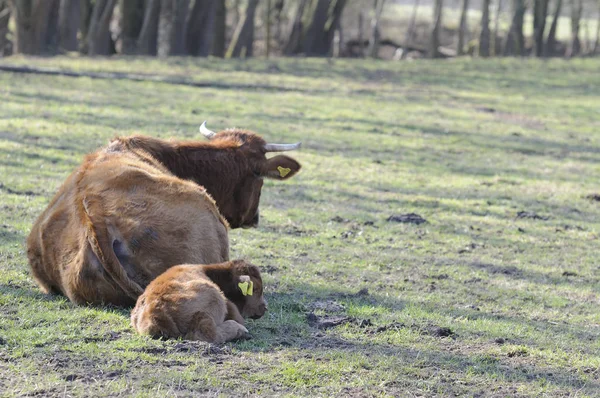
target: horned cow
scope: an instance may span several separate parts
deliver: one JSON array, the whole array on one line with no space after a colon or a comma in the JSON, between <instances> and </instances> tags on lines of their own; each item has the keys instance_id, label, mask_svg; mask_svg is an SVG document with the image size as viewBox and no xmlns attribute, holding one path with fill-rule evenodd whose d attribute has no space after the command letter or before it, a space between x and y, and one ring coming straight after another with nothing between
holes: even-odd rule
<instances>
[{"instance_id":1,"label":"horned cow","mask_svg":"<svg viewBox=\"0 0 600 398\"><path fill-rule=\"evenodd\" d=\"M267 304L263 296L262 281L258 267L241 260L209 265L179 265L171 268L151 282L142 295L138 298L137 303L131 314L131 325L140 333L155 337L176 338L180 337L191 340L200 340L215 343L220 343L248 336L248 331L244 326L244 317L259 318L267 311Z\"/></svg>"},{"instance_id":2,"label":"horned cow","mask_svg":"<svg viewBox=\"0 0 600 398\"><path fill-rule=\"evenodd\" d=\"M208 142L187 141L169 141L143 136L121 137L115 139L107 147L87 156L82 165L68 177L43 213L36 220L27 241L27 254L34 278L45 293L63 294L77 304L112 304L120 306L131 306L151 281L172 266L185 263L202 264L220 263L229 260L228 228L251 227L258 224L258 208L263 178L288 179L299 171L300 165L291 158L280 154L267 160L266 152L296 149L300 144L268 144L259 136L249 131L234 129L215 133L208 130L203 122L200 131L208 138Z\"/></svg>"}]
</instances>

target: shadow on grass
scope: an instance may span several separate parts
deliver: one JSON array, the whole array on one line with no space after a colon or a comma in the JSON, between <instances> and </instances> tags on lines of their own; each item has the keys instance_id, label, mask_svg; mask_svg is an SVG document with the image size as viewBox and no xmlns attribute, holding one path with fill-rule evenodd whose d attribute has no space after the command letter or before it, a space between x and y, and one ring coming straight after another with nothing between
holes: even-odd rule
<instances>
[{"instance_id":1,"label":"shadow on grass","mask_svg":"<svg viewBox=\"0 0 600 398\"><path fill-rule=\"evenodd\" d=\"M454 375L467 373L482 376L487 380L499 378L504 381L530 383L546 382L559 388L576 388L591 392L600 388L600 382L587 380L582 375L555 367L536 365L534 359L530 359L529 348L545 348L545 344L521 340L516 332L506 343L519 344L521 348L499 354L485 353L481 343L470 343L469 336L437 337L425 334L427 320L415 319L418 324L408 325L395 323L395 327L405 328L422 334L424 342L431 341L431 346L436 347L435 339L440 339L440 349L411 348L386 342L386 337L375 339L380 333L388 333L394 329L378 331L377 325L359 326L356 322L350 323L344 338L329 332L336 329L320 330L305 323L301 327L291 321L289 325L262 326L260 320L250 326L259 330L256 343L252 341L236 345L237 350L256 352L272 352L290 347L297 350L300 358L313 358L340 352L363 355L367 361L377 355L390 358L409 368L429 368L436 373L441 369ZM490 320L512 323L517 331L524 326L553 335L558 339L574 336L584 344L595 341L599 335L564 325L558 325L526 318L497 315L473 310L444 309L437 307L433 311L445 317ZM298 286L304 301L339 299L343 303L351 302L355 304L392 306L395 311L407 305L413 307L418 305L404 301L379 298L375 295L363 297L348 297L347 292L320 290L312 294L306 292L315 288ZM308 309L298 303L298 296L294 294L274 294L269 301L289 316L294 311L296 317L304 317ZM490 335L488 345L495 347L494 336ZM450 345L456 348L450 351L446 348Z\"/></svg>"}]
</instances>

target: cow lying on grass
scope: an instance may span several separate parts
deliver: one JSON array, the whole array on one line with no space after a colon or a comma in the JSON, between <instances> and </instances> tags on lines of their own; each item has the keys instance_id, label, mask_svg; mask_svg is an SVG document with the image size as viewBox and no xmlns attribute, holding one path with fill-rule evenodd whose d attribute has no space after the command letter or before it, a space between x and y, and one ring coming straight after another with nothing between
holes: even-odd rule
<instances>
[{"instance_id":1,"label":"cow lying on grass","mask_svg":"<svg viewBox=\"0 0 600 398\"><path fill-rule=\"evenodd\" d=\"M172 266L179 264L212 264L229 260L228 225L233 228L255 226L258 222L258 208L263 178L287 179L296 174L301 167L295 160L283 155L266 158L266 152L296 149L300 144L269 144L252 132L236 129L212 133L203 124L200 131L209 138L208 142L174 142L140 136L115 139L108 147L87 156L82 165L68 177L43 213L36 220L27 241L27 254L34 278L45 293L63 294L76 304L109 304L131 307L151 281Z\"/></svg>"},{"instance_id":2,"label":"cow lying on grass","mask_svg":"<svg viewBox=\"0 0 600 398\"><path fill-rule=\"evenodd\" d=\"M179 265L171 268L151 282L142 295L138 298L137 303L131 314L131 325L141 334L146 334L154 337L175 338L182 337L189 340L199 340L215 343L220 343L249 336L244 324L244 317L256 319L264 315L267 309L267 304L263 296L262 281L258 267L241 260L212 265Z\"/></svg>"}]
</instances>

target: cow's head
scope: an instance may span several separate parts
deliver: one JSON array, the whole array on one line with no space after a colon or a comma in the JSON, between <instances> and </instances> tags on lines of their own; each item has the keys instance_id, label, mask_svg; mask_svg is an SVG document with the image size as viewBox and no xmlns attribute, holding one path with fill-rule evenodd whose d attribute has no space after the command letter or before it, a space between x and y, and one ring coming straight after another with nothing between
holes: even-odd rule
<instances>
[{"instance_id":1,"label":"cow's head","mask_svg":"<svg viewBox=\"0 0 600 398\"><path fill-rule=\"evenodd\" d=\"M250 131L239 129L227 129L217 133L208 130L205 121L200 127L200 132L210 140L210 146L224 150L227 155L233 158L228 162L222 162L223 167L229 168L220 181L205 183L205 176L195 176L195 180L205 187L214 198L222 215L226 218L232 228L242 227L247 228L257 226L259 221L259 202L264 178L283 180L289 179L299 171L301 166L296 160L284 155L278 155L267 158L267 152L280 152L298 149L301 144L270 144L258 135ZM219 189L219 183L223 185L223 189ZM218 159L213 159L218 163Z\"/></svg>"},{"instance_id":2,"label":"cow's head","mask_svg":"<svg viewBox=\"0 0 600 398\"><path fill-rule=\"evenodd\" d=\"M239 309L241 315L245 318L257 319L263 316L267 309L267 302L263 295L263 284L259 269L255 265L239 260L233 262L233 273L235 286L234 290L237 294L233 294L229 297Z\"/></svg>"}]
</instances>

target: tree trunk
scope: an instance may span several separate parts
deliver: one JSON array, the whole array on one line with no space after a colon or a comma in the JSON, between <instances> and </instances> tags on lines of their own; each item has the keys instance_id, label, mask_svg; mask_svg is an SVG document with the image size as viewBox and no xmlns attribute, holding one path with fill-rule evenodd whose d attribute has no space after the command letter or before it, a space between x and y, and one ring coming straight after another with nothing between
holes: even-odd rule
<instances>
[{"instance_id":1,"label":"tree trunk","mask_svg":"<svg viewBox=\"0 0 600 398\"><path fill-rule=\"evenodd\" d=\"M11 14L11 8L7 0L0 0L0 57L7 55L8 41L8 26Z\"/></svg>"},{"instance_id":2,"label":"tree trunk","mask_svg":"<svg viewBox=\"0 0 600 398\"><path fill-rule=\"evenodd\" d=\"M579 37L580 24L583 8L583 0L572 0L571 5L571 40L567 52L566 56L570 58L579 55L581 48L581 43Z\"/></svg>"},{"instance_id":3,"label":"tree trunk","mask_svg":"<svg viewBox=\"0 0 600 398\"><path fill-rule=\"evenodd\" d=\"M439 49L439 37L442 26L443 0L435 0L434 5L433 24L433 28L431 34L429 46L429 51L428 56L431 58L437 58L439 55L438 47ZM489 1L485 0L483 1Z\"/></svg>"},{"instance_id":4,"label":"tree trunk","mask_svg":"<svg viewBox=\"0 0 600 398\"><path fill-rule=\"evenodd\" d=\"M144 14L144 19L137 43L137 53L141 55L157 55L158 26L160 10L160 0L146 0Z\"/></svg>"},{"instance_id":5,"label":"tree trunk","mask_svg":"<svg viewBox=\"0 0 600 398\"><path fill-rule=\"evenodd\" d=\"M157 49L158 56L163 57L171 55L182 55L186 54L186 46L185 42L187 29L186 23L189 7L189 0L161 0L158 28Z\"/></svg>"},{"instance_id":6,"label":"tree trunk","mask_svg":"<svg viewBox=\"0 0 600 398\"><path fill-rule=\"evenodd\" d=\"M217 5L217 1L213 0L196 0L193 6L188 19L187 44L188 52L192 55L205 57L209 55L211 49L214 36L213 36L216 18Z\"/></svg>"},{"instance_id":7,"label":"tree trunk","mask_svg":"<svg viewBox=\"0 0 600 398\"><path fill-rule=\"evenodd\" d=\"M79 0L61 0L59 11L58 23L59 49L66 51L78 51L78 45L77 34L81 23L82 9L82 2Z\"/></svg>"},{"instance_id":8,"label":"tree trunk","mask_svg":"<svg viewBox=\"0 0 600 398\"><path fill-rule=\"evenodd\" d=\"M190 0L176 0L175 5L175 10L173 28L171 39L170 51L170 55L183 55L187 54L186 37L187 29L187 23L190 6Z\"/></svg>"},{"instance_id":9,"label":"tree trunk","mask_svg":"<svg viewBox=\"0 0 600 398\"><path fill-rule=\"evenodd\" d=\"M293 55L299 53L301 50L301 42L302 34L304 29L303 18L308 0L300 0L292 21L292 25L288 37L288 39L284 47L283 55Z\"/></svg>"},{"instance_id":10,"label":"tree trunk","mask_svg":"<svg viewBox=\"0 0 600 398\"><path fill-rule=\"evenodd\" d=\"M525 44L523 30L523 24L526 11L526 4L524 0L512 0L512 11L513 15L511 25L506 38L504 48L504 55L525 55Z\"/></svg>"},{"instance_id":11,"label":"tree trunk","mask_svg":"<svg viewBox=\"0 0 600 398\"><path fill-rule=\"evenodd\" d=\"M558 20L560 16L562 5L562 0L557 0L555 8L553 15L553 19L550 27L548 35L544 52L544 56L552 56L555 54L555 50L557 42L556 39L556 35Z\"/></svg>"},{"instance_id":12,"label":"tree trunk","mask_svg":"<svg viewBox=\"0 0 600 398\"><path fill-rule=\"evenodd\" d=\"M45 32L41 32L41 36L40 39L43 52L54 54L58 53L59 45L59 16L60 0L48 0L49 6L50 8L47 14L43 17L46 21Z\"/></svg>"},{"instance_id":13,"label":"tree trunk","mask_svg":"<svg viewBox=\"0 0 600 398\"><path fill-rule=\"evenodd\" d=\"M377 58L379 48L380 36L379 25L384 4L385 0L376 0L375 7L375 11L374 16L371 22L371 36L369 42L369 46L367 51L369 56L373 58Z\"/></svg>"},{"instance_id":14,"label":"tree trunk","mask_svg":"<svg viewBox=\"0 0 600 398\"><path fill-rule=\"evenodd\" d=\"M498 41L499 23L500 16L502 9L503 0L497 0L497 6L495 14L494 27L493 35L491 40L492 48L492 55L497 56L501 54L501 48L500 50L501 45Z\"/></svg>"},{"instance_id":15,"label":"tree trunk","mask_svg":"<svg viewBox=\"0 0 600 398\"><path fill-rule=\"evenodd\" d=\"M314 6L310 24L306 30L303 46L304 52L307 56L323 55L327 55L328 49L325 43L325 28L328 18L328 12L330 4L330 0L313 0L317 3Z\"/></svg>"},{"instance_id":16,"label":"tree trunk","mask_svg":"<svg viewBox=\"0 0 600 398\"><path fill-rule=\"evenodd\" d=\"M254 38L254 24L256 10L259 0L248 0L247 8L236 28L226 56L228 58L251 57Z\"/></svg>"},{"instance_id":17,"label":"tree trunk","mask_svg":"<svg viewBox=\"0 0 600 398\"><path fill-rule=\"evenodd\" d=\"M111 39L109 29L110 20L117 0L97 0L94 7L91 17L87 40L88 44L88 55L109 55L111 50Z\"/></svg>"},{"instance_id":18,"label":"tree trunk","mask_svg":"<svg viewBox=\"0 0 600 398\"><path fill-rule=\"evenodd\" d=\"M143 0L120 0L120 15L121 19L120 24L121 29L120 42L120 53L125 54L137 54L137 40L140 34L142 28L144 17L144 4Z\"/></svg>"},{"instance_id":19,"label":"tree trunk","mask_svg":"<svg viewBox=\"0 0 600 398\"><path fill-rule=\"evenodd\" d=\"M533 38L533 54L538 57L541 57L543 54L543 46L544 32L546 23L548 3L548 0L534 0L533 21L533 31L534 29Z\"/></svg>"},{"instance_id":20,"label":"tree trunk","mask_svg":"<svg viewBox=\"0 0 600 398\"><path fill-rule=\"evenodd\" d=\"M16 29L15 46L15 52L26 54L36 54L49 51L48 45L54 40L53 29L56 33L56 21L50 21L53 16L57 18L57 14L52 12L56 5L56 0L13 0L13 10L15 18ZM50 41L48 34L50 33Z\"/></svg>"},{"instance_id":21,"label":"tree trunk","mask_svg":"<svg viewBox=\"0 0 600 398\"><path fill-rule=\"evenodd\" d=\"M214 21L214 37L211 49L211 55L223 58L225 54L226 32L226 16L227 10L225 0L217 0L215 16Z\"/></svg>"},{"instance_id":22,"label":"tree trunk","mask_svg":"<svg viewBox=\"0 0 600 398\"><path fill-rule=\"evenodd\" d=\"M467 33L468 26L467 25L467 15L469 7L469 0L462 0L461 12L459 29L458 34L457 55L463 55L465 47L465 36Z\"/></svg>"},{"instance_id":23,"label":"tree trunk","mask_svg":"<svg viewBox=\"0 0 600 398\"><path fill-rule=\"evenodd\" d=\"M489 17L489 10L490 0L483 0L482 5L482 9L481 30L479 40L478 56L482 57L488 57L490 54L490 40Z\"/></svg>"}]
</instances>

